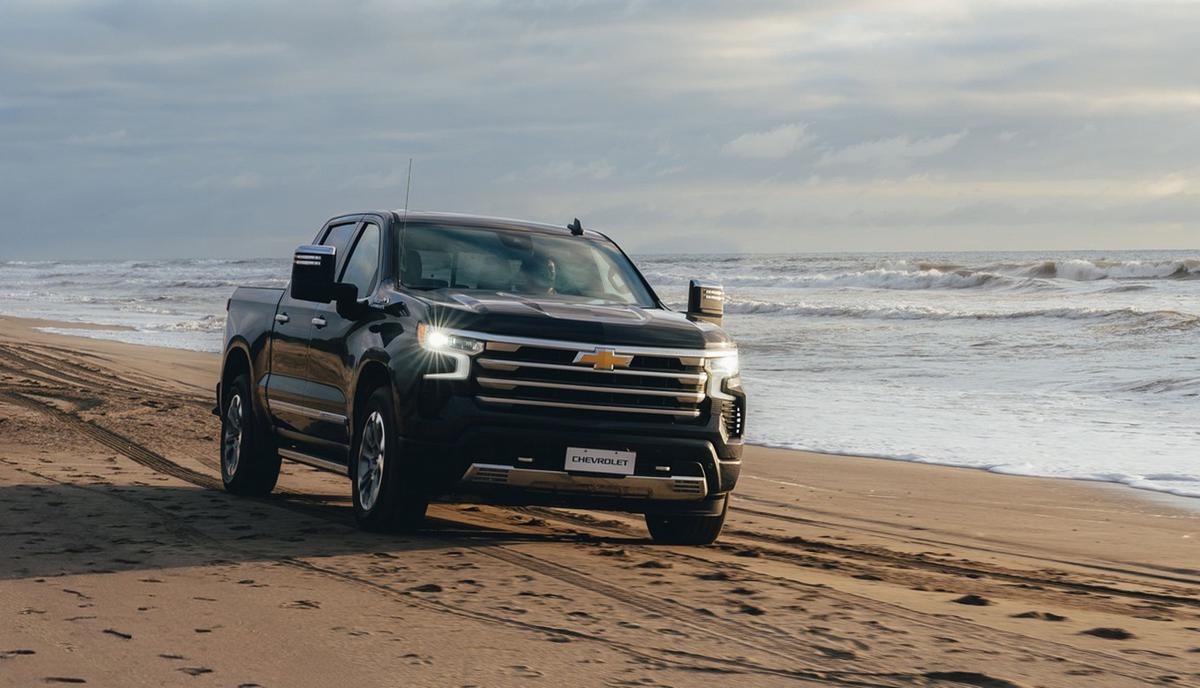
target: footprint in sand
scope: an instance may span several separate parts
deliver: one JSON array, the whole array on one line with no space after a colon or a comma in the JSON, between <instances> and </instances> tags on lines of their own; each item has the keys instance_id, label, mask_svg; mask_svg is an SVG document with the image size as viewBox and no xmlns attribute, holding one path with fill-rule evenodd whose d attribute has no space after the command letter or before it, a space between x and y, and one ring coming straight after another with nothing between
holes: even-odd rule
<instances>
[{"instance_id":1,"label":"footprint in sand","mask_svg":"<svg viewBox=\"0 0 1200 688\"><path fill-rule=\"evenodd\" d=\"M309 600L295 600L289 603L285 603L280 606L284 608L301 609L319 609L320 605L318 602Z\"/></svg>"},{"instance_id":2,"label":"footprint in sand","mask_svg":"<svg viewBox=\"0 0 1200 688\"><path fill-rule=\"evenodd\" d=\"M765 610L750 604L741 603L738 609L738 612L754 616L760 616L766 614Z\"/></svg>"},{"instance_id":3,"label":"footprint in sand","mask_svg":"<svg viewBox=\"0 0 1200 688\"><path fill-rule=\"evenodd\" d=\"M636 568L647 569L669 569L673 568L673 564L659 561L657 560L649 560L638 564L637 563Z\"/></svg>"},{"instance_id":4,"label":"footprint in sand","mask_svg":"<svg viewBox=\"0 0 1200 688\"><path fill-rule=\"evenodd\" d=\"M1079 634L1092 636L1110 640L1127 640L1135 637L1133 633L1120 628L1100 627L1083 631Z\"/></svg>"},{"instance_id":5,"label":"footprint in sand","mask_svg":"<svg viewBox=\"0 0 1200 688\"><path fill-rule=\"evenodd\" d=\"M1048 612L1027 611L1027 612L1011 615L1010 618L1031 619L1038 619L1046 621L1057 622L1067 621L1067 617Z\"/></svg>"},{"instance_id":6,"label":"footprint in sand","mask_svg":"<svg viewBox=\"0 0 1200 688\"><path fill-rule=\"evenodd\" d=\"M982 673L966 671L936 671L923 674L926 678L939 682L950 682L988 688L1021 688L1018 684Z\"/></svg>"},{"instance_id":7,"label":"footprint in sand","mask_svg":"<svg viewBox=\"0 0 1200 688\"><path fill-rule=\"evenodd\" d=\"M106 634L114 636L120 638L124 640L131 640L133 636L130 634L126 633L110 628L105 628L102 632Z\"/></svg>"},{"instance_id":8,"label":"footprint in sand","mask_svg":"<svg viewBox=\"0 0 1200 688\"><path fill-rule=\"evenodd\" d=\"M958 604L973 606L988 606L992 604L990 600L980 596L972 594L968 594L951 601Z\"/></svg>"},{"instance_id":9,"label":"footprint in sand","mask_svg":"<svg viewBox=\"0 0 1200 688\"><path fill-rule=\"evenodd\" d=\"M74 677L55 677L44 677L43 682L50 684L83 684L87 683L86 679Z\"/></svg>"}]
</instances>

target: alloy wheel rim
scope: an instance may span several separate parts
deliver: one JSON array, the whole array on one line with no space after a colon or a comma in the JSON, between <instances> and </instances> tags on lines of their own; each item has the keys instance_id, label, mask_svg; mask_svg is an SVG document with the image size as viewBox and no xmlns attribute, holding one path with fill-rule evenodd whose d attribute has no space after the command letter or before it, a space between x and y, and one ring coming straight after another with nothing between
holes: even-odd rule
<instances>
[{"instance_id":1,"label":"alloy wheel rim","mask_svg":"<svg viewBox=\"0 0 1200 688\"><path fill-rule=\"evenodd\" d=\"M231 478L235 475L239 464L243 434L244 407L240 394L235 394L230 400L225 417L225 426L223 439L222 462L226 475Z\"/></svg>"},{"instance_id":2,"label":"alloy wheel rim","mask_svg":"<svg viewBox=\"0 0 1200 688\"><path fill-rule=\"evenodd\" d=\"M386 430L382 416L378 411L373 411L368 417L364 426L357 463L357 486L359 502L364 511L369 511L378 499L382 484L386 444Z\"/></svg>"}]
</instances>

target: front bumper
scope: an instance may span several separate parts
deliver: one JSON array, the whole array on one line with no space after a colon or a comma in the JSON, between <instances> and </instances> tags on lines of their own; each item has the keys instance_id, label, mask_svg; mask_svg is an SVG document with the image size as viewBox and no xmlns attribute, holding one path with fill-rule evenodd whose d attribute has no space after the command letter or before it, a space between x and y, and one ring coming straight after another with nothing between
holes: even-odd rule
<instances>
[{"instance_id":1,"label":"front bumper","mask_svg":"<svg viewBox=\"0 0 1200 688\"><path fill-rule=\"evenodd\" d=\"M663 436L663 432L648 434L565 427L494 425L489 424L464 428L461 435L451 441L428 441L405 436L403 450L418 461L431 497L460 502L479 502L513 505L539 505L636 512L677 511L708 513L735 487L741 468L740 453L722 458L713 443L707 438ZM638 454L633 475L623 476L570 472L563 470L567 447L583 447L629 451Z\"/></svg>"}]
</instances>

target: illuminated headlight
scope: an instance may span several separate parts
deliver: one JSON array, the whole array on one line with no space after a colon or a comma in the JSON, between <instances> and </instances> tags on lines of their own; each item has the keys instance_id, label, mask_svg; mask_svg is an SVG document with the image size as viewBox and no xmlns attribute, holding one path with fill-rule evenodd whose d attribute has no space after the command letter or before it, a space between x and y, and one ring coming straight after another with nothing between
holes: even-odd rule
<instances>
[{"instance_id":1,"label":"illuminated headlight","mask_svg":"<svg viewBox=\"0 0 1200 688\"><path fill-rule=\"evenodd\" d=\"M709 376L707 389L709 397L726 400L731 400L735 398L724 391L724 385L727 380L738 376L740 371L738 353L735 351L728 354L706 359L705 368Z\"/></svg>"},{"instance_id":2,"label":"illuminated headlight","mask_svg":"<svg viewBox=\"0 0 1200 688\"><path fill-rule=\"evenodd\" d=\"M418 326L418 340L421 346L429 351L437 353L450 353L459 352L472 355L482 352L485 344L479 340L447 332L420 322Z\"/></svg>"},{"instance_id":3,"label":"illuminated headlight","mask_svg":"<svg viewBox=\"0 0 1200 688\"><path fill-rule=\"evenodd\" d=\"M484 342L474 338L468 337L420 323L417 332L418 344L427 351L451 358L454 363L454 369L446 372L428 373L423 376L428 379L465 380L469 378L470 370L470 357L484 351Z\"/></svg>"},{"instance_id":4,"label":"illuminated headlight","mask_svg":"<svg viewBox=\"0 0 1200 688\"><path fill-rule=\"evenodd\" d=\"M715 373L722 374L728 377L738 374L739 370L739 358L736 351L729 355L708 359L707 364L707 370L711 373Z\"/></svg>"}]
</instances>

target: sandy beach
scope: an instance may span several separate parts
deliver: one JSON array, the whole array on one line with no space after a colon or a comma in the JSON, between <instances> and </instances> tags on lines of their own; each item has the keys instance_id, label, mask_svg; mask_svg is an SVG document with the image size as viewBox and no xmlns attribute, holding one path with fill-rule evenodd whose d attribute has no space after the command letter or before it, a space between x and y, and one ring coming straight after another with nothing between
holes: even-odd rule
<instances>
[{"instance_id":1,"label":"sandy beach","mask_svg":"<svg viewBox=\"0 0 1200 688\"><path fill-rule=\"evenodd\" d=\"M0 685L384 686L625 685L1059 686L1200 685L1200 502L1098 483L1005 476L975 470L750 447L726 532L715 547L689 548L649 545L640 516L446 504L432 505L426 530L411 536L379 536L355 530L345 479L287 462L275 495L259 501L224 494L217 467L218 420L210 414L218 356L43 333L34 328L56 324L0 317L0 670Z\"/></svg>"}]
</instances>

